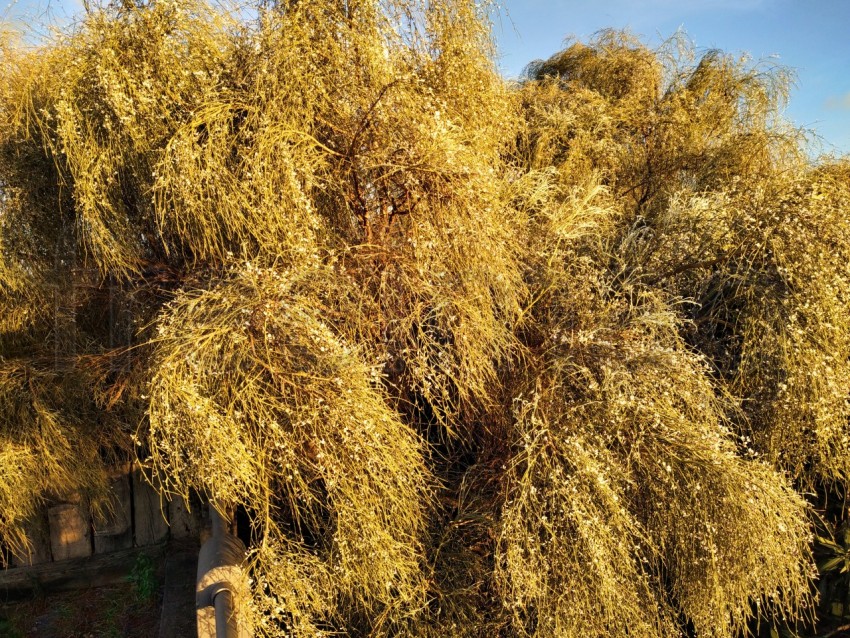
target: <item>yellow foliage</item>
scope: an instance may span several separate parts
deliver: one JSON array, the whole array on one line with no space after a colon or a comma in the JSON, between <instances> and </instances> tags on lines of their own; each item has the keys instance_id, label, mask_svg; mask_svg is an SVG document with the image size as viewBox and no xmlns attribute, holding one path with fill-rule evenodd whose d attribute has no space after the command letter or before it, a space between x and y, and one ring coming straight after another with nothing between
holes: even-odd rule
<instances>
[{"instance_id":1,"label":"yellow foliage","mask_svg":"<svg viewBox=\"0 0 850 638\"><path fill-rule=\"evenodd\" d=\"M780 118L791 79L786 71L713 51L699 56L680 38L651 51L631 35L611 31L529 66L525 80L509 85L495 71L487 5L466 0L318 0L235 6L192 0L159 0L93 8L72 29L35 48L4 39L0 67L0 311L0 538L6 545L25 545L24 527L41 503L65 491L85 491L97 508L107 465L134 446L160 491L242 508L252 522L249 547L253 622L265 636L532 637L740 635L762 620L805 622L812 606L811 513L800 491L846 487L848 476L850 189L846 161L809 162L803 139Z\"/></svg>"}]
</instances>

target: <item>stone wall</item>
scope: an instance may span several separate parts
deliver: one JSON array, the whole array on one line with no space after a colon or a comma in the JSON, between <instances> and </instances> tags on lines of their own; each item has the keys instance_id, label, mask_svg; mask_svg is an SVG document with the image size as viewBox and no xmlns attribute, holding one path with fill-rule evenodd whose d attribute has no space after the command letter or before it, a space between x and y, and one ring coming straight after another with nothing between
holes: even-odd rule
<instances>
[{"instance_id":1,"label":"stone wall","mask_svg":"<svg viewBox=\"0 0 850 638\"><path fill-rule=\"evenodd\" d=\"M26 555L10 554L8 567L22 567L140 547L154 545L169 539L197 539L204 524L200 503L187 504L180 496L170 501L162 499L144 478L137 467L127 465L114 469L112 476L112 507L102 519L92 517L79 498L72 496L46 506L38 517L28 522L26 531L31 547Z\"/></svg>"}]
</instances>

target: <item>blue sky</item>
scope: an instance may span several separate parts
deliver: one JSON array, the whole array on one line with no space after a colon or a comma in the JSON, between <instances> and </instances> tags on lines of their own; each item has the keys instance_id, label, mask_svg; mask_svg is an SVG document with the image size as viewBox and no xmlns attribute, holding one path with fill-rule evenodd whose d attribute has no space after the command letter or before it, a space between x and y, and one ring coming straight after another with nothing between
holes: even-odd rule
<instances>
[{"instance_id":1,"label":"blue sky","mask_svg":"<svg viewBox=\"0 0 850 638\"><path fill-rule=\"evenodd\" d=\"M627 28L655 46L681 28L700 49L718 48L733 53L747 53L755 59L767 58L795 69L797 81L786 115L798 126L813 130L823 139L823 152L850 153L850 0L498 0L503 7L494 26L500 52L499 65L506 77L517 77L528 62L549 56L562 48L566 38L588 39L594 32L604 28ZM81 0L0 0L0 17L12 18L22 15L44 17L46 7L55 21L62 22L81 9Z\"/></svg>"},{"instance_id":2,"label":"blue sky","mask_svg":"<svg viewBox=\"0 0 850 638\"><path fill-rule=\"evenodd\" d=\"M699 49L717 48L733 53L747 53L755 59L772 57L774 61L794 69L798 80L785 115L798 126L815 130L823 139L823 152L850 153L850 0L503 0L504 9L494 27L500 50L499 65L505 75L517 77L529 61L549 56L562 48L566 37L585 40L595 32L606 27L628 28L649 44L656 45L682 28Z\"/></svg>"}]
</instances>

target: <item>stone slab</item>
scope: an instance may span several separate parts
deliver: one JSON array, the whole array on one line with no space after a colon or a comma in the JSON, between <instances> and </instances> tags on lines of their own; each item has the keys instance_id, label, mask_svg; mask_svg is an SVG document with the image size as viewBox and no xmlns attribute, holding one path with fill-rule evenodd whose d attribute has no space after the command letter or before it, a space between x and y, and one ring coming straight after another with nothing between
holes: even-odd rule
<instances>
[{"instance_id":1,"label":"stone slab","mask_svg":"<svg viewBox=\"0 0 850 638\"><path fill-rule=\"evenodd\" d=\"M200 513L201 507L198 503L188 504L182 496L176 495L172 499L168 504L169 521L171 530L171 537L178 540L187 539L198 539L203 525L203 520Z\"/></svg>"},{"instance_id":2,"label":"stone slab","mask_svg":"<svg viewBox=\"0 0 850 638\"><path fill-rule=\"evenodd\" d=\"M153 488L144 478L138 469L132 471L132 483L134 518L135 519L134 542L135 546L140 547L156 544L168 538L169 528L166 518L167 512L167 505Z\"/></svg>"},{"instance_id":3,"label":"stone slab","mask_svg":"<svg viewBox=\"0 0 850 638\"><path fill-rule=\"evenodd\" d=\"M172 545L172 550L166 558L162 606L159 630L157 638L197 638L197 627L195 601L195 577L197 568L198 546L193 543L187 543L183 545Z\"/></svg>"},{"instance_id":4,"label":"stone slab","mask_svg":"<svg viewBox=\"0 0 850 638\"><path fill-rule=\"evenodd\" d=\"M115 477L110 486L111 496L110 509L104 513L103 517L94 521L94 537L95 553L98 554L132 547L133 543L132 516L132 497L129 473Z\"/></svg>"},{"instance_id":5,"label":"stone slab","mask_svg":"<svg viewBox=\"0 0 850 638\"><path fill-rule=\"evenodd\" d=\"M53 560L57 561L88 556L92 554L92 545L89 521L79 506L71 503L66 503L53 506L48 509L48 516L50 532L50 544Z\"/></svg>"},{"instance_id":6,"label":"stone slab","mask_svg":"<svg viewBox=\"0 0 850 638\"><path fill-rule=\"evenodd\" d=\"M39 515L23 523L23 530L29 544L27 551L12 552L10 563L10 567L22 567L42 564L50 562L52 558L50 546L50 533L46 513L43 509Z\"/></svg>"}]
</instances>

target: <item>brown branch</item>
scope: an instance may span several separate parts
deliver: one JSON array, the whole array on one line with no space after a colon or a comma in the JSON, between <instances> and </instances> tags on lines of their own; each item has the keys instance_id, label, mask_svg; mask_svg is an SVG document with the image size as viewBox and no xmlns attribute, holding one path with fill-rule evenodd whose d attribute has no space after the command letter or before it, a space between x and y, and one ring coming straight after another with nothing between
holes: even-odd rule
<instances>
[{"instance_id":1,"label":"brown branch","mask_svg":"<svg viewBox=\"0 0 850 638\"><path fill-rule=\"evenodd\" d=\"M384 86L365 112L352 139L347 151L344 156L345 160L351 165L352 179L356 203L355 212L362 225L364 230L367 234L367 241L371 243L371 234L368 227L368 223L367 214L368 208L363 197L357 172L357 167L355 163L355 150L360 137L363 132L367 127L372 114L377 106L388 90L401 81L397 79Z\"/></svg>"},{"instance_id":2,"label":"brown branch","mask_svg":"<svg viewBox=\"0 0 850 638\"><path fill-rule=\"evenodd\" d=\"M828 633L816 638L835 638L846 632L850 632L850 624L845 624L833 630Z\"/></svg>"},{"instance_id":3,"label":"brown branch","mask_svg":"<svg viewBox=\"0 0 850 638\"><path fill-rule=\"evenodd\" d=\"M353 137L348 150L345 155L348 160L352 161L355 146L360 136L365 129L373 112L388 90L401 81L397 79L384 86L366 111Z\"/></svg>"}]
</instances>

